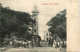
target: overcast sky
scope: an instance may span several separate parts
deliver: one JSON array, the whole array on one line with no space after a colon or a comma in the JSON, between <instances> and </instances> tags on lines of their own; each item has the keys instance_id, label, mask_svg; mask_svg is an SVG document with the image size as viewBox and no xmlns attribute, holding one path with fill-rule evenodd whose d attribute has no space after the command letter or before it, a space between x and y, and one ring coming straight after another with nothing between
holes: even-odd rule
<instances>
[{"instance_id":1,"label":"overcast sky","mask_svg":"<svg viewBox=\"0 0 80 52\"><path fill-rule=\"evenodd\" d=\"M58 13L60 12L58 11L61 11L65 9L66 9L66 1L64 0L0 0L0 2L1 2L3 7L8 7L13 10L18 11L27 12L31 14L32 9L33 11L33 6L36 4L38 8L39 12L38 20L39 24L39 34L43 40L44 38L44 31L47 31L48 27L46 25L47 22L54 16ZM44 5L44 3L48 4L49 5ZM52 3L52 5L49 4ZM57 5L54 4L57 3Z\"/></svg>"}]
</instances>

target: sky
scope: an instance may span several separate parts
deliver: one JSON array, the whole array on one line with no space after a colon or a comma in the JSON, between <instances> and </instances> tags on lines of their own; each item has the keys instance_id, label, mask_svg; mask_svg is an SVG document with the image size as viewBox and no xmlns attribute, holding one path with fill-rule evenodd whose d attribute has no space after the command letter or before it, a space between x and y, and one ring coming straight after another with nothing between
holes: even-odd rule
<instances>
[{"instance_id":1,"label":"sky","mask_svg":"<svg viewBox=\"0 0 80 52\"><path fill-rule=\"evenodd\" d=\"M38 8L39 13L38 18L39 34L41 37L41 39L44 39L44 31L48 31L49 26L46 25L46 24L50 19L51 21L52 16L53 17L58 13L60 12L58 11L61 11L65 9L66 9L66 0L0 0L0 4L1 3L3 7L8 7L13 10L18 11L26 12L32 14L31 11L32 13L33 7L35 4ZM56 5L56 3L57 3L57 4ZM52 5L51 6L51 4L52 4Z\"/></svg>"}]
</instances>

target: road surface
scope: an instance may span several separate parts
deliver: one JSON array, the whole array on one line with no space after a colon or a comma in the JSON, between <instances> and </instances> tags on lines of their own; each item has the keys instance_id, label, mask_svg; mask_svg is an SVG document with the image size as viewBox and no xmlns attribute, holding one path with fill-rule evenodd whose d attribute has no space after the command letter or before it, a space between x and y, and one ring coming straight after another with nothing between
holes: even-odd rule
<instances>
[{"instance_id":1,"label":"road surface","mask_svg":"<svg viewBox=\"0 0 80 52\"><path fill-rule=\"evenodd\" d=\"M59 48L47 47L36 47L34 48L17 48L19 49L15 48L9 48L4 51L1 52L67 52L66 51L66 49L62 49L64 50L60 51Z\"/></svg>"}]
</instances>

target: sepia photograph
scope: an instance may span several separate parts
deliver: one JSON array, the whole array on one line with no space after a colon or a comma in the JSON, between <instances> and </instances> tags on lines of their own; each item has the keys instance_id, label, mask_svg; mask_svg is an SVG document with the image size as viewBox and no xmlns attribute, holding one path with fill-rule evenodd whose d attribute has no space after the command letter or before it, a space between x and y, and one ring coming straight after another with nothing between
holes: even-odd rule
<instances>
[{"instance_id":1,"label":"sepia photograph","mask_svg":"<svg viewBox=\"0 0 80 52\"><path fill-rule=\"evenodd\" d=\"M60 0L62 1L58 0L33 0L35 1L31 0L0 0L0 52L67 52L67 19L66 12L67 14L66 1L64 0Z\"/></svg>"}]
</instances>

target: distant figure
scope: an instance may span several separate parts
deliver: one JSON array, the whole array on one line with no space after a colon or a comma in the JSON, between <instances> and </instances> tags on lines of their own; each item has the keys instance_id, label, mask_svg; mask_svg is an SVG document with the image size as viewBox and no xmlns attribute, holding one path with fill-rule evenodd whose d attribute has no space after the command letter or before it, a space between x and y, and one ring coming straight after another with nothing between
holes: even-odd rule
<instances>
[{"instance_id":1,"label":"distant figure","mask_svg":"<svg viewBox=\"0 0 80 52\"><path fill-rule=\"evenodd\" d=\"M12 45L12 41L10 41L10 45Z\"/></svg>"},{"instance_id":2,"label":"distant figure","mask_svg":"<svg viewBox=\"0 0 80 52\"><path fill-rule=\"evenodd\" d=\"M31 46L31 41L28 41L29 49Z\"/></svg>"},{"instance_id":3,"label":"distant figure","mask_svg":"<svg viewBox=\"0 0 80 52\"><path fill-rule=\"evenodd\" d=\"M60 43L60 50L62 50L63 42L62 40Z\"/></svg>"},{"instance_id":4,"label":"distant figure","mask_svg":"<svg viewBox=\"0 0 80 52\"><path fill-rule=\"evenodd\" d=\"M27 42L25 42L25 48L27 48Z\"/></svg>"},{"instance_id":5,"label":"distant figure","mask_svg":"<svg viewBox=\"0 0 80 52\"><path fill-rule=\"evenodd\" d=\"M56 41L54 39L53 43L53 47L56 47Z\"/></svg>"},{"instance_id":6,"label":"distant figure","mask_svg":"<svg viewBox=\"0 0 80 52\"><path fill-rule=\"evenodd\" d=\"M17 48L19 47L19 41L16 41L15 45L16 43L15 48Z\"/></svg>"},{"instance_id":7,"label":"distant figure","mask_svg":"<svg viewBox=\"0 0 80 52\"><path fill-rule=\"evenodd\" d=\"M57 46L55 44L55 39L53 42L53 47Z\"/></svg>"},{"instance_id":8,"label":"distant figure","mask_svg":"<svg viewBox=\"0 0 80 52\"><path fill-rule=\"evenodd\" d=\"M49 38L48 42L48 46L51 46L51 38Z\"/></svg>"},{"instance_id":9,"label":"distant figure","mask_svg":"<svg viewBox=\"0 0 80 52\"><path fill-rule=\"evenodd\" d=\"M25 42L23 40L22 44L22 48L25 48Z\"/></svg>"},{"instance_id":10,"label":"distant figure","mask_svg":"<svg viewBox=\"0 0 80 52\"><path fill-rule=\"evenodd\" d=\"M34 47L34 43L35 43L33 39L32 40L32 47Z\"/></svg>"},{"instance_id":11,"label":"distant figure","mask_svg":"<svg viewBox=\"0 0 80 52\"><path fill-rule=\"evenodd\" d=\"M40 44L41 38L39 35L38 46L42 46Z\"/></svg>"},{"instance_id":12,"label":"distant figure","mask_svg":"<svg viewBox=\"0 0 80 52\"><path fill-rule=\"evenodd\" d=\"M55 40L55 48L57 48L57 42Z\"/></svg>"},{"instance_id":13,"label":"distant figure","mask_svg":"<svg viewBox=\"0 0 80 52\"><path fill-rule=\"evenodd\" d=\"M53 45L53 38L51 38L51 48Z\"/></svg>"},{"instance_id":14,"label":"distant figure","mask_svg":"<svg viewBox=\"0 0 80 52\"><path fill-rule=\"evenodd\" d=\"M63 41L64 48L66 48L66 41Z\"/></svg>"},{"instance_id":15,"label":"distant figure","mask_svg":"<svg viewBox=\"0 0 80 52\"><path fill-rule=\"evenodd\" d=\"M10 40L10 48L12 48L13 44L12 40L11 42Z\"/></svg>"},{"instance_id":16,"label":"distant figure","mask_svg":"<svg viewBox=\"0 0 80 52\"><path fill-rule=\"evenodd\" d=\"M59 40L57 43L59 49L60 44Z\"/></svg>"},{"instance_id":17,"label":"distant figure","mask_svg":"<svg viewBox=\"0 0 80 52\"><path fill-rule=\"evenodd\" d=\"M12 41L10 41L10 46L12 46Z\"/></svg>"},{"instance_id":18,"label":"distant figure","mask_svg":"<svg viewBox=\"0 0 80 52\"><path fill-rule=\"evenodd\" d=\"M19 41L19 47L21 47L22 43L22 41Z\"/></svg>"}]
</instances>

